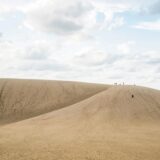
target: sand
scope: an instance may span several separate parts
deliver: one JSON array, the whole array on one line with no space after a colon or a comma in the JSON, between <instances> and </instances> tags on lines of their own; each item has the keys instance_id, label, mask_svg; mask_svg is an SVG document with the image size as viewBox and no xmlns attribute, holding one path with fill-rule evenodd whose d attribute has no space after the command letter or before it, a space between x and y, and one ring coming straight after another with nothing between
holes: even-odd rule
<instances>
[{"instance_id":1,"label":"sand","mask_svg":"<svg viewBox=\"0 0 160 160\"><path fill-rule=\"evenodd\" d=\"M32 80L4 79L0 79L0 124L12 122L21 120L39 115L45 113L62 108L80 101L89 97L108 88L109 86L110 85L92 84L76 82L52 81L36 80Z\"/></svg>"},{"instance_id":2,"label":"sand","mask_svg":"<svg viewBox=\"0 0 160 160\"><path fill-rule=\"evenodd\" d=\"M20 93L24 90L26 99L30 97L27 91L25 85L30 84L32 89L34 88L38 89L42 84L51 84L53 91L48 93L50 98L50 102L51 104L53 93L56 98L59 98L58 92L64 97L60 100L64 101L65 105L59 105L62 103L58 103L56 109L54 107L49 111L45 111L46 107L43 102L48 100L43 99L43 96L38 95L35 100L35 104L36 109L31 108L34 113L30 117L19 114L20 119L15 122L15 115L13 113L11 108L7 108L10 116L14 118L9 118L6 113L3 119L9 119L9 121L5 121L0 127L0 159L5 160L78 160L151 160L160 160L160 91L148 88L136 86L116 86L69 82L20 80L7 80L13 93L13 90L20 89L16 92ZM55 91L53 87L57 87L56 83L61 85L67 84L67 89L61 92L59 91L60 87ZM6 90L6 102L12 102L9 95ZM70 91L70 89L77 84L77 88ZM37 108L42 110L43 112L36 113ZM43 104L40 108L36 106L36 104L42 104ZM23 114L28 113L26 109ZM39 91L44 92L45 88ZM22 89L18 86L21 84ZM76 101L73 100L75 95ZM71 94L67 95L68 91ZM24 106L17 106L19 108ZM20 97L21 93L17 96ZM79 94L80 91L83 94ZM29 104L27 109L30 107ZM32 97L31 100L33 102Z\"/></svg>"}]
</instances>

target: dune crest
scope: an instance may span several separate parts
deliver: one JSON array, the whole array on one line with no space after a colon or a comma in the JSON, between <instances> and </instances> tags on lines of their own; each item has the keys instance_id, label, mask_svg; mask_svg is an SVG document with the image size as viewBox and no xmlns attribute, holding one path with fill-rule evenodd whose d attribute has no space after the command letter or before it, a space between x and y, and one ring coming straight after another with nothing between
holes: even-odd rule
<instances>
[{"instance_id":1,"label":"dune crest","mask_svg":"<svg viewBox=\"0 0 160 160\"><path fill-rule=\"evenodd\" d=\"M110 86L106 85L92 84L76 82L55 81L35 80L28 80L8 79L0 79L0 124L12 122L36 116L45 113L62 108L80 101L91 96L108 88Z\"/></svg>"},{"instance_id":2,"label":"dune crest","mask_svg":"<svg viewBox=\"0 0 160 160\"><path fill-rule=\"evenodd\" d=\"M27 121L21 122L23 123L28 122L26 123L31 123L37 125L36 123L40 124L47 124L48 125L58 121L58 125L65 124L65 123L75 125L75 126L85 123L89 123L100 126L101 125L109 125L111 126L116 124L121 126L121 124L126 125L142 125L155 124L160 122L160 91L143 87L131 86L113 86L108 89L83 100L77 103L56 111L51 112L31 119Z\"/></svg>"}]
</instances>

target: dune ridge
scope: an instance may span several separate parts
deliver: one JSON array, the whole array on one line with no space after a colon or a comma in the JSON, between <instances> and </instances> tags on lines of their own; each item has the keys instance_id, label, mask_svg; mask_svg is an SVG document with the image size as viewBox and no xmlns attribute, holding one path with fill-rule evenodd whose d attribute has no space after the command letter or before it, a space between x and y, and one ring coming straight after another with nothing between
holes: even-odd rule
<instances>
[{"instance_id":1,"label":"dune ridge","mask_svg":"<svg viewBox=\"0 0 160 160\"><path fill-rule=\"evenodd\" d=\"M13 122L32 117L45 113L68 106L91 96L108 88L109 86L110 85L92 84L76 82L55 81L35 80L31 80L9 79L0 79L0 124L5 123Z\"/></svg>"}]
</instances>

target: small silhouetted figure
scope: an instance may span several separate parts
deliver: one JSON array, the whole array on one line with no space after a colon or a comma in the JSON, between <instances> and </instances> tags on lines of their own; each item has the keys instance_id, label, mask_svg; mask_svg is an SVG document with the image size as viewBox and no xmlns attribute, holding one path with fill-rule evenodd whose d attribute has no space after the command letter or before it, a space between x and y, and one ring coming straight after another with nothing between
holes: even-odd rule
<instances>
[{"instance_id":1,"label":"small silhouetted figure","mask_svg":"<svg viewBox=\"0 0 160 160\"><path fill-rule=\"evenodd\" d=\"M133 93L131 97L134 98L134 97Z\"/></svg>"}]
</instances>

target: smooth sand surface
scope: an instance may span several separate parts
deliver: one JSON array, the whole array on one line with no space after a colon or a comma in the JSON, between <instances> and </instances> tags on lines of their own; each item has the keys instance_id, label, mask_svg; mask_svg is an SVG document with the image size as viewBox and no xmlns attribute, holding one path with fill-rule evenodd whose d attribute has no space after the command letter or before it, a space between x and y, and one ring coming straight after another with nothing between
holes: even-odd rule
<instances>
[{"instance_id":1,"label":"smooth sand surface","mask_svg":"<svg viewBox=\"0 0 160 160\"><path fill-rule=\"evenodd\" d=\"M0 79L0 124L21 120L39 115L45 113L62 108L80 101L89 97L108 88L110 86L106 85L92 84L76 82L53 81L37 80L24 80L12 79L14 80L8 79Z\"/></svg>"},{"instance_id":2,"label":"smooth sand surface","mask_svg":"<svg viewBox=\"0 0 160 160\"><path fill-rule=\"evenodd\" d=\"M25 120L25 116L16 122L7 117L7 113L3 118L10 119L9 123L4 124L0 126L0 159L5 160L143 160L160 160L160 91L143 87L133 86L115 86L80 83L76 83L78 89L74 89L68 97L71 98L63 98L66 104L70 99L70 105L57 106L58 110L53 107L50 112L44 111L46 106L41 96L35 100L35 104L42 103L43 112L31 116ZM42 83L59 83L64 86L63 82L69 84L67 90L75 84L74 82L36 81L34 81L31 88L40 87ZM32 82L19 80L19 83L13 85L15 86L23 83L22 91L26 83L32 83ZM57 88L57 92L52 91L51 93L56 95L55 97L60 97L55 94L60 91ZM76 92L76 101L73 100L74 92ZM65 90L64 94L61 92L62 97L67 96ZM10 98L6 96L6 102L10 102ZM10 112L9 116L14 117L13 112ZM13 84L13 80L8 80L8 83ZM32 112L36 112L32 105ZM86 96L87 91L91 94ZM82 94L77 94L80 90ZM12 110L10 107L6 110ZM22 92L20 88L18 92ZM18 108L23 107L24 106L18 106ZM41 92L46 91L42 89ZM25 91L28 97L27 93L31 93ZM35 105L36 108L40 108Z\"/></svg>"}]
</instances>

